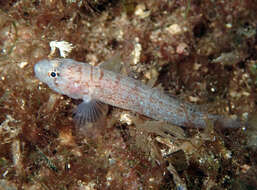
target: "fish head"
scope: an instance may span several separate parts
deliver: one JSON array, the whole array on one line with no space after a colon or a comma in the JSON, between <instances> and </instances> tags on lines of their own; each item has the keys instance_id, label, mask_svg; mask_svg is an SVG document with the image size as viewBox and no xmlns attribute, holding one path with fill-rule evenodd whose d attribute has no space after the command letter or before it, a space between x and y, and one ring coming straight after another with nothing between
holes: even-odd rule
<instances>
[{"instance_id":1,"label":"fish head","mask_svg":"<svg viewBox=\"0 0 257 190\"><path fill-rule=\"evenodd\" d=\"M69 59L57 59L49 60L45 59L38 62L34 65L34 69L35 75L40 81L48 85L49 87L50 88L58 93L66 95L72 98L78 99L82 99L83 94L81 93L82 91L86 86L82 86L81 76L82 74L82 68L85 68L84 63L73 61L75 60Z\"/></svg>"}]
</instances>

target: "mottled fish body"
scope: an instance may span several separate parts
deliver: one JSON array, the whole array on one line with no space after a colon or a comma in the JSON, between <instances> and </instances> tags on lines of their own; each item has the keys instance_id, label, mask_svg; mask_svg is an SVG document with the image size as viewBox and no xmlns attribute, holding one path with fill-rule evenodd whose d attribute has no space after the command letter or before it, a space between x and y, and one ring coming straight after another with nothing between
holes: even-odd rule
<instances>
[{"instance_id":1,"label":"mottled fish body","mask_svg":"<svg viewBox=\"0 0 257 190\"><path fill-rule=\"evenodd\" d=\"M169 96L157 89L148 86L135 79L121 75L112 71L103 69L99 66L94 66L84 63L75 61L71 59L56 59L52 60L44 60L40 61L33 67L37 78L48 85L53 90L61 94L63 94L75 99L83 99L83 101L76 110L74 118L79 125L83 124L86 122L94 122L101 116L101 104L104 103L121 108L133 111L156 120L165 121L180 126L189 126L202 128L206 126L206 120L219 121L225 127L239 127L239 122L221 117L222 116L213 115L200 111L197 106L183 102L177 98Z\"/></svg>"}]
</instances>

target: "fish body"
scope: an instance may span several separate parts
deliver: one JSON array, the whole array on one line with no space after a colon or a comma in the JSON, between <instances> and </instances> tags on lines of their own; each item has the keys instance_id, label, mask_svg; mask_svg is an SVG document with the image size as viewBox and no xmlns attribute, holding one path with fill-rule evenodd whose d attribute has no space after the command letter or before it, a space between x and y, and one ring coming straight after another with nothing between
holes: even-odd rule
<instances>
[{"instance_id":1,"label":"fish body","mask_svg":"<svg viewBox=\"0 0 257 190\"><path fill-rule=\"evenodd\" d=\"M70 59L56 59L52 60L44 60L40 61L33 67L37 78L48 85L53 90L61 94L63 94L75 99L82 99L83 101L78 107L75 113L75 120L82 124L89 121L90 122L97 120L101 113L101 103L107 104L136 112L156 120L165 121L180 126L190 126L202 128L206 127L206 119L210 120L219 121L228 127L238 127L238 124L230 119L226 119L220 116L206 113L199 110L197 106L182 101L175 97L169 96L156 88L152 88L132 78L121 75L112 71L103 69L99 66L95 66Z\"/></svg>"}]
</instances>

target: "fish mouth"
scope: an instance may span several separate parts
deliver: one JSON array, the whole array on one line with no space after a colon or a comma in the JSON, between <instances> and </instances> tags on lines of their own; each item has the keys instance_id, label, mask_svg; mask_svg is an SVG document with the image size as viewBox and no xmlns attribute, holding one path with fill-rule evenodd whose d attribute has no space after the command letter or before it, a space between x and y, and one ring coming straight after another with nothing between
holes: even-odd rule
<instances>
[{"instance_id":1,"label":"fish mouth","mask_svg":"<svg viewBox=\"0 0 257 190\"><path fill-rule=\"evenodd\" d=\"M45 81L45 80L48 75L49 70L50 72L51 66L50 61L45 59L46 60L42 60L38 62L34 65L34 71L35 75L39 80L44 81Z\"/></svg>"}]
</instances>

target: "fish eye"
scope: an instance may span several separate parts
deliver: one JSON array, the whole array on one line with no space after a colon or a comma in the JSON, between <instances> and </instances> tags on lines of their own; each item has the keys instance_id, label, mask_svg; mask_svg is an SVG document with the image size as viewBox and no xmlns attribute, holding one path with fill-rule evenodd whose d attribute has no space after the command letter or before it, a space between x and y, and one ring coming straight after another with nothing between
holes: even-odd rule
<instances>
[{"instance_id":1,"label":"fish eye","mask_svg":"<svg viewBox=\"0 0 257 190\"><path fill-rule=\"evenodd\" d=\"M57 73L53 71L50 73L51 78L52 76L54 79L57 75Z\"/></svg>"}]
</instances>

